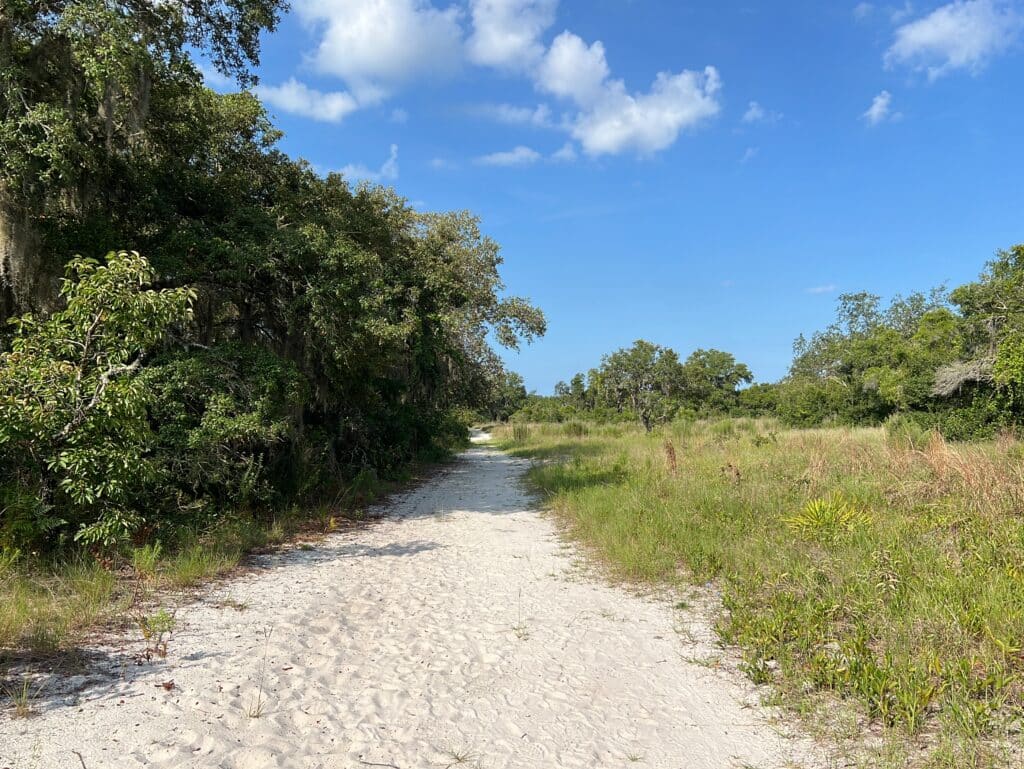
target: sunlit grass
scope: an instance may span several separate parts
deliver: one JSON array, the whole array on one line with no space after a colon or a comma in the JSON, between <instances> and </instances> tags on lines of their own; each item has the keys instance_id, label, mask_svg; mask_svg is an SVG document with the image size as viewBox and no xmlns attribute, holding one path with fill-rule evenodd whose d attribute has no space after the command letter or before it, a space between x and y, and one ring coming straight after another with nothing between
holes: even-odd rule
<instances>
[{"instance_id":1,"label":"sunlit grass","mask_svg":"<svg viewBox=\"0 0 1024 769\"><path fill-rule=\"evenodd\" d=\"M714 581L721 588L724 607L717 626L724 640L742 648L745 672L757 682L772 681L793 705L830 692L857 703L868 717L891 732L927 741L926 754L935 766L1000 766L1000 745L1012 740L1024 711L1024 479L1020 444L1008 437L986 444L952 446L936 435L912 442L879 429L783 430L774 422L747 420L677 423L651 433L621 425L566 429L563 424L497 429L496 441L516 454L544 458L529 473L575 537L587 544L622 578L663 583Z\"/></svg>"}]
</instances>

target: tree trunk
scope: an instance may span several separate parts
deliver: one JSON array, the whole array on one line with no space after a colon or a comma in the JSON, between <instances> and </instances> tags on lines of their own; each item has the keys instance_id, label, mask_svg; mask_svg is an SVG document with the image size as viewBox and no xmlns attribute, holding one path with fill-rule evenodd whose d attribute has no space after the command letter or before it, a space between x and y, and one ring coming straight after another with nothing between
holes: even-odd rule
<instances>
[{"instance_id":1,"label":"tree trunk","mask_svg":"<svg viewBox=\"0 0 1024 769\"><path fill-rule=\"evenodd\" d=\"M10 203L0 187L0 322L16 315L28 312L45 312L53 309L57 302L59 272L52 270L43 257L41 239L28 212Z\"/></svg>"}]
</instances>

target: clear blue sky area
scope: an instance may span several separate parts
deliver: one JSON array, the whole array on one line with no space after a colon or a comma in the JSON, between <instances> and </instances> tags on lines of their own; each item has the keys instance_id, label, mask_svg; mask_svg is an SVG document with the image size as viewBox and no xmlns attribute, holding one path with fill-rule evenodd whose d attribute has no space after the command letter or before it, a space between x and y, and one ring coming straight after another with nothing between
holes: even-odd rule
<instances>
[{"instance_id":1,"label":"clear blue sky area","mask_svg":"<svg viewBox=\"0 0 1024 769\"><path fill-rule=\"evenodd\" d=\"M502 244L508 292L529 297L548 314L549 335L507 361L539 393L598 362L603 354L643 337L687 354L700 346L729 350L766 382L786 374L794 338L828 324L839 292L867 290L887 296L973 279L996 250L1024 238L1024 0L885 3L616 0L296 0L279 30L265 39L260 92L286 136L282 148L322 169L392 185L421 210L470 209L482 217L484 231ZM229 88L211 73L211 86Z\"/></svg>"}]
</instances>

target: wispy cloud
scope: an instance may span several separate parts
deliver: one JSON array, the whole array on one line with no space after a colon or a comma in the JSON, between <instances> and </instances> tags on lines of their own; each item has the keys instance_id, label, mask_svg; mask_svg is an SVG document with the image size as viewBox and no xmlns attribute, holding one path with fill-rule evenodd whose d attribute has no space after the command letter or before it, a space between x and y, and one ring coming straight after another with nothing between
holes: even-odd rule
<instances>
[{"instance_id":1,"label":"wispy cloud","mask_svg":"<svg viewBox=\"0 0 1024 769\"><path fill-rule=\"evenodd\" d=\"M783 115L779 112L765 109L758 101L750 101L747 109L742 118L742 122L747 124L764 123L775 123L782 119Z\"/></svg>"},{"instance_id":2,"label":"wispy cloud","mask_svg":"<svg viewBox=\"0 0 1024 769\"><path fill-rule=\"evenodd\" d=\"M740 160L741 163L745 164L749 162L755 158L759 153L759 148L755 147L748 147L745 151Z\"/></svg>"},{"instance_id":3,"label":"wispy cloud","mask_svg":"<svg viewBox=\"0 0 1024 769\"><path fill-rule=\"evenodd\" d=\"M854 18L859 21L863 21L872 15L875 9L873 4L866 2L860 2L854 7L853 12Z\"/></svg>"},{"instance_id":4,"label":"wispy cloud","mask_svg":"<svg viewBox=\"0 0 1024 769\"><path fill-rule=\"evenodd\" d=\"M541 154L527 146L520 145L511 150L492 153L479 157L475 161L478 165L507 167L533 164L542 158Z\"/></svg>"},{"instance_id":5,"label":"wispy cloud","mask_svg":"<svg viewBox=\"0 0 1024 769\"><path fill-rule=\"evenodd\" d=\"M480 117L511 125L529 125L548 128L555 127L550 107L545 104L540 104L534 107L520 106L501 103L497 104L482 104L470 108L471 113Z\"/></svg>"},{"instance_id":6,"label":"wispy cloud","mask_svg":"<svg viewBox=\"0 0 1024 769\"><path fill-rule=\"evenodd\" d=\"M862 118L871 126L877 126L885 122L899 121L902 117L902 113L892 111L892 96L888 91L884 91L875 96L869 108L862 114Z\"/></svg>"},{"instance_id":7,"label":"wispy cloud","mask_svg":"<svg viewBox=\"0 0 1024 769\"><path fill-rule=\"evenodd\" d=\"M1024 28L1024 17L1013 3L1002 0L954 0L925 16L901 25L896 31L895 40L886 52L884 59L887 66L904 65L923 72L932 80L956 70L977 73L986 66L990 59L1012 47L1019 39Z\"/></svg>"},{"instance_id":8,"label":"wispy cloud","mask_svg":"<svg viewBox=\"0 0 1024 769\"><path fill-rule=\"evenodd\" d=\"M816 286L805 289L806 293L814 295L821 295L835 292L838 287L834 284L826 284L824 285Z\"/></svg>"},{"instance_id":9,"label":"wispy cloud","mask_svg":"<svg viewBox=\"0 0 1024 769\"><path fill-rule=\"evenodd\" d=\"M392 181L397 179L399 175L398 152L398 145L393 143L390 147L389 157L383 163L379 169L370 169L360 164L351 164L344 167L341 172L347 178L377 182L384 181Z\"/></svg>"}]
</instances>

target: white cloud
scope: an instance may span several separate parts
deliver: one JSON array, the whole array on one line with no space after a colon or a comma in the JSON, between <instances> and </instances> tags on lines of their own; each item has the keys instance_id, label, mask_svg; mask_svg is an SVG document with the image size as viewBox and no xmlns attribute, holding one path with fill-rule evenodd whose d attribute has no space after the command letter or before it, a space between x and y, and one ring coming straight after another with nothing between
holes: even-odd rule
<instances>
[{"instance_id":1,"label":"white cloud","mask_svg":"<svg viewBox=\"0 0 1024 769\"><path fill-rule=\"evenodd\" d=\"M859 21L862 21L871 16L874 10L874 6L868 2L861 2L853 8L853 16Z\"/></svg>"},{"instance_id":2,"label":"white cloud","mask_svg":"<svg viewBox=\"0 0 1024 769\"><path fill-rule=\"evenodd\" d=\"M837 286L833 283L824 285L807 288L806 293L817 295L832 293L837 290Z\"/></svg>"},{"instance_id":3,"label":"white cloud","mask_svg":"<svg viewBox=\"0 0 1024 769\"><path fill-rule=\"evenodd\" d=\"M759 148L755 147L748 147L741 158L740 162L745 164L749 162L755 158L759 153Z\"/></svg>"},{"instance_id":4,"label":"white cloud","mask_svg":"<svg viewBox=\"0 0 1024 769\"><path fill-rule=\"evenodd\" d=\"M477 64L513 70L530 70L544 54L544 47L539 38L554 22L558 0L470 0L473 31L467 42L467 51L469 59Z\"/></svg>"},{"instance_id":5,"label":"white cloud","mask_svg":"<svg viewBox=\"0 0 1024 769\"><path fill-rule=\"evenodd\" d=\"M389 119L391 123L402 124L407 123L409 116L407 110L400 108L396 108L391 111Z\"/></svg>"},{"instance_id":6,"label":"white cloud","mask_svg":"<svg viewBox=\"0 0 1024 769\"><path fill-rule=\"evenodd\" d=\"M388 159L384 161L380 168L375 170L360 164L351 164L344 167L341 172L346 178L378 182L386 180L396 180L399 175L398 152L398 144L391 144Z\"/></svg>"},{"instance_id":7,"label":"white cloud","mask_svg":"<svg viewBox=\"0 0 1024 769\"><path fill-rule=\"evenodd\" d=\"M237 90L238 86L235 80L223 74L214 67L200 64L198 68L206 86L211 89L220 91L233 90Z\"/></svg>"},{"instance_id":8,"label":"white cloud","mask_svg":"<svg viewBox=\"0 0 1024 769\"><path fill-rule=\"evenodd\" d=\"M962 69L976 74L986 65L989 59L1011 47L1017 40L1024 26L1024 18L1011 4L998 0L956 0L938 8L928 15L900 26L896 31L896 39L885 54L886 66L903 64L924 72L933 80L952 71Z\"/></svg>"},{"instance_id":9,"label":"white cloud","mask_svg":"<svg viewBox=\"0 0 1024 769\"><path fill-rule=\"evenodd\" d=\"M622 81L612 81L605 84L599 99L587 110L578 115L572 127L572 134L590 155L612 154L632 149L645 155L662 150L673 144L680 132L716 115L721 108L715 96L722 86L719 76L714 67L707 67L704 72L684 71L677 74L659 73L649 92L636 95L628 94Z\"/></svg>"},{"instance_id":10,"label":"white cloud","mask_svg":"<svg viewBox=\"0 0 1024 769\"><path fill-rule=\"evenodd\" d=\"M509 151L497 152L480 157L476 161L479 165L496 166L512 166L533 164L541 158L540 154L531 148L521 145Z\"/></svg>"},{"instance_id":11,"label":"white cloud","mask_svg":"<svg viewBox=\"0 0 1024 769\"><path fill-rule=\"evenodd\" d=\"M572 103L574 109L556 121L546 104L533 109L503 105L491 108L490 117L509 123L557 128L569 134L587 154L596 155L634 151L646 155L674 144L680 132L719 113L717 94L722 85L716 69L659 73L648 92L631 92L622 80L613 79L602 42L587 43L572 31L563 31L546 48L542 38L554 22L558 0L465 0L444 9L432 4L443 0L294 0L298 15L318 33L319 41L309 60L319 71L341 77L359 107L384 101L395 89L415 78L430 79L454 71L463 61L518 72L529 78L537 89ZM465 39L462 8L469 7L470 33Z\"/></svg>"},{"instance_id":12,"label":"white cloud","mask_svg":"<svg viewBox=\"0 0 1024 769\"><path fill-rule=\"evenodd\" d=\"M663 72L658 74L649 93L629 94L623 81L611 79L603 45L599 40L588 46L579 36L567 31L557 36L538 68L535 83L538 88L574 102L581 110L567 121L571 135L580 142L584 150L590 155L611 154L632 150L645 154L662 150L674 143L680 131L715 115L720 109L715 95L720 88L720 77L712 66L701 72L685 71L675 74Z\"/></svg>"},{"instance_id":13,"label":"white cloud","mask_svg":"<svg viewBox=\"0 0 1024 769\"><path fill-rule=\"evenodd\" d=\"M766 110L758 101L750 101L747 109L742 118L742 122L751 124L763 122L768 123L775 123L782 119L782 113Z\"/></svg>"},{"instance_id":14,"label":"white cloud","mask_svg":"<svg viewBox=\"0 0 1024 769\"><path fill-rule=\"evenodd\" d=\"M339 122L346 116L358 108L357 101L347 92L332 92L326 93L310 88L294 78L290 79L278 86L259 85L253 90L262 100L283 111L325 122Z\"/></svg>"},{"instance_id":15,"label":"white cloud","mask_svg":"<svg viewBox=\"0 0 1024 769\"><path fill-rule=\"evenodd\" d=\"M533 108L529 107L506 104L485 104L472 108L472 113L485 118L512 125L531 125L541 127L552 127L553 123L551 110L547 105L541 104Z\"/></svg>"},{"instance_id":16,"label":"white cloud","mask_svg":"<svg viewBox=\"0 0 1024 769\"><path fill-rule=\"evenodd\" d=\"M552 154L551 159L557 162L574 162L577 158L577 152L575 147L571 142L567 142L558 150Z\"/></svg>"},{"instance_id":17,"label":"white cloud","mask_svg":"<svg viewBox=\"0 0 1024 769\"><path fill-rule=\"evenodd\" d=\"M588 47L582 39L571 32L565 31L555 39L540 65L537 75L537 86L560 97L571 99L581 106L591 105L602 94L604 84L610 73L606 60L603 45L599 40Z\"/></svg>"},{"instance_id":18,"label":"white cloud","mask_svg":"<svg viewBox=\"0 0 1024 769\"><path fill-rule=\"evenodd\" d=\"M900 120L902 116L901 113L892 111L892 95L887 91L884 90L876 96L875 96L869 108L863 113L862 117L870 126L876 126L884 122Z\"/></svg>"},{"instance_id":19,"label":"white cloud","mask_svg":"<svg viewBox=\"0 0 1024 769\"><path fill-rule=\"evenodd\" d=\"M319 71L337 76L347 83L361 104L378 103L395 87L416 77L446 75L458 67L462 52L461 11L454 6L440 11L425 0L297 0L294 7L301 18L322 31L322 38L311 60Z\"/></svg>"}]
</instances>

